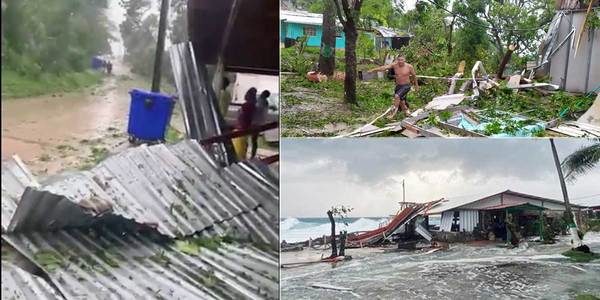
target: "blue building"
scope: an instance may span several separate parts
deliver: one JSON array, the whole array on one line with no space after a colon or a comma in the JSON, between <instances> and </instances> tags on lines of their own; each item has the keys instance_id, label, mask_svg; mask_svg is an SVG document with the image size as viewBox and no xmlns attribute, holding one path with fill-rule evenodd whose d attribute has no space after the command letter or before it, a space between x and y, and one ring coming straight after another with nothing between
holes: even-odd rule
<instances>
[{"instance_id":1,"label":"blue building","mask_svg":"<svg viewBox=\"0 0 600 300\"><path fill-rule=\"evenodd\" d=\"M311 13L303 11L296 11L282 10L280 13L280 24L281 28L280 35L280 40L284 41L288 39L296 40L304 36L308 36L307 46L312 47L320 47L322 34L322 14ZM396 30L380 26L375 26L371 31L363 31L372 38L375 45L375 50L378 51L383 48L392 48L399 49L403 46L408 45L408 41L411 36L407 33L401 32L399 34ZM336 33L336 49L345 49L345 36L339 23L338 22Z\"/></svg>"},{"instance_id":2,"label":"blue building","mask_svg":"<svg viewBox=\"0 0 600 300\"><path fill-rule=\"evenodd\" d=\"M280 13L280 18L281 28L280 35L281 41L283 41L287 38L295 40L304 36L308 36L307 46L314 47L320 47L322 34L322 14L318 14L299 11L290 11L282 10ZM338 49L344 49L345 41L345 36L340 25L338 24L336 32L336 42L335 47Z\"/></svg>"}]
</instances>

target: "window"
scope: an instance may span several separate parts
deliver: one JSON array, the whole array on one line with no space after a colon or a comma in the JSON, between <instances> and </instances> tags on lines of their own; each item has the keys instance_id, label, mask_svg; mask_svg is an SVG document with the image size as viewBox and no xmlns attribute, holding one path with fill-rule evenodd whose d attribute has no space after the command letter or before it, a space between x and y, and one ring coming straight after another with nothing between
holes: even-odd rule
<instances>
[{"instance_id":1,"label":"window","mask_svg":"<svg viewBox=\"0 0 600 300\"><path fill-rule=\"evenodd\" d=\"M303 32L304 35L307 36L316 36L316 29L313 27L304 27Z\"/></svg>"}]
</instances>

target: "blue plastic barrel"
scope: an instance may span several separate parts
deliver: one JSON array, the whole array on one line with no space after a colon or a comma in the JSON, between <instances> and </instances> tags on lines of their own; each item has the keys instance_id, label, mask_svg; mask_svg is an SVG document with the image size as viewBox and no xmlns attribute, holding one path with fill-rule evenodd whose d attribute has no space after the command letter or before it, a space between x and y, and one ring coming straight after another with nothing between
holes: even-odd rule
<instances>
[{"instance_id":1,"label":"blue plastic barrel","mask_svg":"<svg viewBox=\"0 0 600 300\"><path fill-rule=\"evenodd\" d=\"M175 101L172 96L159 93L151 92L138 89L134 89L129 92L131 96L131 100L128 125L128 133L131 138L144 141L164 141L165 137L165 133L171 117Z\"/></svg>"}]
</instances>

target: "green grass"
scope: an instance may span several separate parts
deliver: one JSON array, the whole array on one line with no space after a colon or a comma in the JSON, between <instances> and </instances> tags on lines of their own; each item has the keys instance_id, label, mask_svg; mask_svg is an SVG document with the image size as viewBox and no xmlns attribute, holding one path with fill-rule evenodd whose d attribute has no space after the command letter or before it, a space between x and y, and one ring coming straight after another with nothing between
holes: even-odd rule
<instances>
[{"instance_id":1,"label":"green grass","mask_svg":"<svg viewBox=\"0 0 600 300\"><path fill-rule=\"evenodd\" d=\"M589 262L593 260L600 259L600 255L595 253L586 253L578 251L573 250L569 250L561 254L563 255L570 258L572 261L577 262Z\"/></svg>"},{"instance_id":2,"label":"green grass","mask_svg":"<svg viewBox=\"0 0 600 300\"><path fill-rule=\"evenodd\" d=\"M38 79L28 77L21 75L14 71L8 70L2 70L1 88L2 90L1 98L2 100L35 96L53 93L65 92L69 92L78 90L98 84L102 81L102 73L93 71L77 72L67 73L62 75L46 74L42 74Z\"/></svg>"},{"instance_id":3,"label":"green grass","mask_svg":"<svg viewBox=\"0 0 600 300\"><path fill-rule=\"evenodd\" d=\"M167 131L165 135L165 139L166 143L170 144L174 144L182 140L183 138L183 134L181 133L173 127L172 126L168 126Z\"/></svg>"},{"instance_id":4,"label":"green grass","mask_svg":"<svg viewBox=\"0 0 600 300\"><path fill-rule=\"evenodd\" d=\"M589 220L587 225L588 225L589 228L588 231L593 231L600 232L600 219L592 219L594 220Z\"/></svg>"}]
</instances>

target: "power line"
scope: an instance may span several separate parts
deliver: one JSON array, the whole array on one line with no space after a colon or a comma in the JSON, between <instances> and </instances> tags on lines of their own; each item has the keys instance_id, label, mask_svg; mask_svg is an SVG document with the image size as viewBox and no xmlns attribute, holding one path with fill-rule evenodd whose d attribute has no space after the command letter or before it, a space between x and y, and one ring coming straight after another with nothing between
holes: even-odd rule
<instances>
[{"instance_id":1,"label":"power line","mask_svg":"<svg viewBox=\"0 0 600 300\"><path fill-rule=\"evenodd\" d=\"M497 31L537 31L541 29L540 27L534 28L516 28L512 29L508 28L504 29L505 28L497 28L489 26L486 26L476 22L474 22L460 15L461 14L454 13L443 7L431 0L426 0L426 1L443 10L447 12L453 16L461 19L466 22L481 28Z\"/></svg>"}]
</instances>

